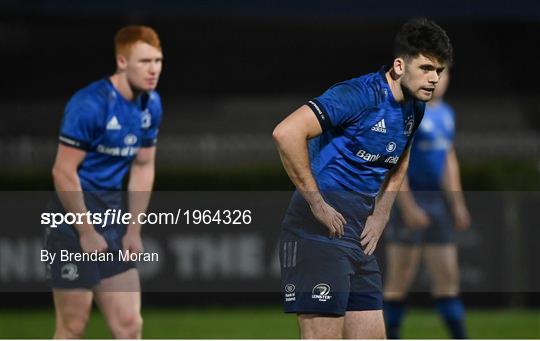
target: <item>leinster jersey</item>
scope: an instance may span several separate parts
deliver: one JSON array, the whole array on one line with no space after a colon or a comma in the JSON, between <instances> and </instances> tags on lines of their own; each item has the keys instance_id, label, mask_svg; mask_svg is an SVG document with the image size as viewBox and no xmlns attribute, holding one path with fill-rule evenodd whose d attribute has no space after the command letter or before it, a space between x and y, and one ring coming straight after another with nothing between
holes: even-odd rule
<instances>
[{"instance_id":1,"label":"leinster jersey","mask_svg":"<svg viewBox=\"0 0 540 341\"><path fill-rule=\"evenodd\" d=\"M454 138L455 115L450 106L442 101L432 105L428 105L423 119L415 136L412 146L408 174L410 186L412 190L421 191L436 191L441 189L441 185L443 174L445 170L447 154L452 147Z\"/></svg>"},{"instance_id":2,"label":"leinster jersey","mask_svg":"<svg viewBox=\"0 0 540 341\"><path fill-rule=\"evenodd\" d=\"M399 103L394 99L383 70L370 74L336 84L320 96L307 103L318 119L323 131L321 135L309 141L309 153L312 171L325 201L342 213L347 221L345 228L345 234L341 240L328 240L328 229L315 219L307 203L297 191L294 193L284 221L284 228L307 238L351 245L359 247L359 237L366 219L373 212L375 199L389 170L395 167L408 145L422 118L425 106L423 102L412 100Z\"/></svg>"},{"instance_id":3,"label":"leinster jersey","mask_svg":"<svg viewBox=\"0 0 540 341\"><path fill-rule=\"evenodd\" d=\"M154 91L140 96L134 101L128 101L118 92L108 78L93 83L79 91L71 98L66 107L61 125L59 138L60 143L86 151L86 155L79 167L78 173L83 191L113 191L122 189L123 180L139 148L152 146L157 142L158 129L161 119L162 109L159 95Z\"/></svg>"}]
</instances>

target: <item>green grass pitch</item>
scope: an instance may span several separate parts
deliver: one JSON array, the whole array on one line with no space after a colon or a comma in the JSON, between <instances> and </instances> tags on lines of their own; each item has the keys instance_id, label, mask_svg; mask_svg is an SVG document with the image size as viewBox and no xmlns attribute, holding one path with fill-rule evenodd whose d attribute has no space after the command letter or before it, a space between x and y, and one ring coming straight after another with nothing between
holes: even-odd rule
<instances>
[{"instance_id":1,"label":"green grass pitch","mask_svg":"<svg viewBox=\"0 0 540 341\"><path fill-rule=\"evenodd\" d=\"M188 338L197 339L202 338L269 339L289 339L298 337L295 315L284 315L279 307L247 308L222 308L194 308L165 309L147 308L143 310L144 338ZM467 313L467 324L471 338L510 339L540 339L540 310L475 310L469 309ZM33 310L7 310L0 310L0 338L52 338L54 323L54 311L45 309ZM403 334L403 338L448 338L440 318L433 311L415 309L410 311L406 318ZM94 312L85 335L88 338L107 338L111 337L99 312Z\"/></svg>"}]
</instances>

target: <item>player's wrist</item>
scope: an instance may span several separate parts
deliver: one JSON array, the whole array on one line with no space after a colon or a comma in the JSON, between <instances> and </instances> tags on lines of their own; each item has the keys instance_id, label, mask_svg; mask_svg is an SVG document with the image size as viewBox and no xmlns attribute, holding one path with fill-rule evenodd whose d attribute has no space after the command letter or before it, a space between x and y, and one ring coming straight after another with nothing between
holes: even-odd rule
<instances>
[{"instance_id":1,"label":"player's wrist","mask_svg":"<svg viewBox=\"0 0 540 341\"><path fill-rule=\"evenodd\" d=\"M412 200L403 200L399 202L399 205L402 210L406 212L413 212L411 211L417 212L422 210L420 206L417 204L415 200L411 199Z\"/></svg>"},{"instance_id":2,"label":"player's wrist","mask_svg":"<svg viewBox=\"0 0 540 341\"><path fill-rule=\"evenodd\" d=\"M139 236L140 238L142 227L140 224L131 224L127 226L127 229L126 234L132 236Z\"/></svg>"},{"instance_id":3,"label":"player's wrist","mask_svg":"<svg viewBox=\"0 0 540 341\"><path fill-rule=\"evenodd\" d=\"M372 216L379 218L383 218L388 217L389 219L391 208L391 206L388 206L388 203L384 202L385 203L381 202L380 203L375 205L375 210L374 208Z\"/></svg>"},{"instance_id":4,"label":"player's wrist","mask_svg":"<svg viewBox=\"0 0 540 341\"><path fill-rule=\"evenodd\" d=\"M314 207L318 207L325 203L324 199L321 194L318 190L312 190L310 191L301 191L302 194L305 199L312 208Z\"/></svg>"},{"instance_id":5,"label":"player's wrist","mask_svg":"<svg viewBox=\"0 0 540 341\"><path fill-rule=\"evenodd\" d=\"M84 236L91 235L97 233L93 225L89 224L82 224L75 226L75 227L79 235L80 236Z\"/></svg>"},{"instance_id":6,"label":"player's wrist","mask_svg":"<svg viewBox=\"0 0 540 341\"><path fill-rule=\"evenodd\" d=\"M141 235L141 229L128 229L126 233L126 235L136 237L140 237Z\"/></svg>"},{"instance_id":7,"label":"player's wrist","mask_svg":"<svg viewBox=\"0 0 540 341\"><path fill-rule=\"evenodd\" d=\"M452 210L454 215L458 215L463 213L468 211L464 203L460 202L455 202Z\"/></svg>"}]
</instances>

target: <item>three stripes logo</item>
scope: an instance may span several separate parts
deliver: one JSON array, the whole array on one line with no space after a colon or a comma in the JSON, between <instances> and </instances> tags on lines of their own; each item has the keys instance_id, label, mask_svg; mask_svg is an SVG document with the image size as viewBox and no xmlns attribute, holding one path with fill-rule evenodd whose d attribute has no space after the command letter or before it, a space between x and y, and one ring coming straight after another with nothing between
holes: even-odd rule
<instances>
[{"instance_id":1,"label":"three stripes logo","mask_svg":"<svg viewBox=\"0 0 540 341\"><path fill-rule=\"evenodd\" d=\"M282 264L283 268L292 268L296 266L297 252L297 242L295 241L289 241L291 242L286 242L283 244L283 248L282 252L283 252Z\"/></svg>"},{"instance_id":2,"label":"three stripes logo","mask_svg":"<svg viewBox=\"0 0 540 341\"><path fill-rule=\"evenodd\" d=\"M382 133L386 133L385 119L381 119L379 122L374 125L371 129L373 131Z\"/></svg>"},{"instance_id":3,"label":"three stripes logo","mask_svg":"<svg viewBox=\"0 0 540 341\"><path fill-rule=\"evenodd\" d=\"M106 126L106 130L119 130L122 128L116 116L113 116L109 121Z\"/></svg>"}]
</instances>

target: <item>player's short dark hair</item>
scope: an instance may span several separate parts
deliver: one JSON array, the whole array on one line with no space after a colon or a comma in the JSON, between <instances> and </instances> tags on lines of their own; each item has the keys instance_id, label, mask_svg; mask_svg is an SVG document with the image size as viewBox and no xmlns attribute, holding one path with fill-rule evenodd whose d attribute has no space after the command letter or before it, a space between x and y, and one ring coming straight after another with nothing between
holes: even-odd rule
<instances>
[{"instance_id":1,"label":"player's short dark hair","mask_svg":"<svg viewBox=\"0 0 540 341\"><path fill-rule=\"evenodd\" d=\"M414 58L421 54L427 56L436 58L440 62L451 65L453 61L453 49L449 38L444 30L434 22L422 17L412 19L406 22L401 28L395 38L394 45L394 57Z\"/></svg>"}]
</instances>

